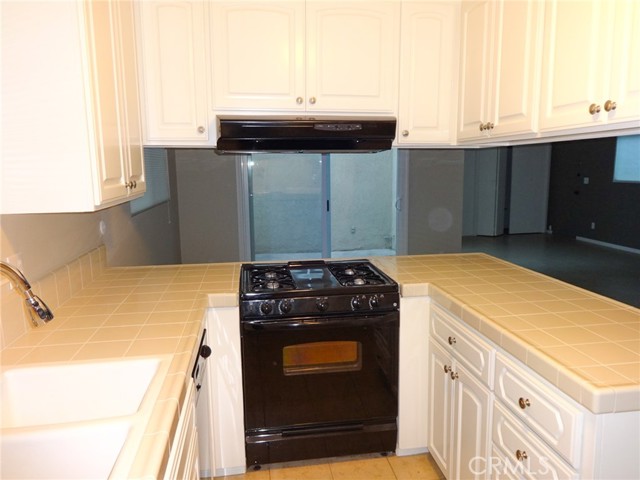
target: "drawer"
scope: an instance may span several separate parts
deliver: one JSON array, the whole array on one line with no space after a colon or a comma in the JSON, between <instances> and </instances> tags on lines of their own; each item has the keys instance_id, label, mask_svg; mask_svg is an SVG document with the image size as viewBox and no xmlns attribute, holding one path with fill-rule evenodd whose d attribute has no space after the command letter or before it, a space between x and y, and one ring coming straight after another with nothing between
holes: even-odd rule
<instances>
[{"instance_id":1,"label":"drawer","mask_svg":"<svg viewBox=\"0 0 640 480\"><path fill-rule=\"evenodd\" d=\"M476 333L461 324L460 320L436 304L432 304L431 313L431 336L444 346L463 366L477 377L491 389L493 380L492 370L494 359L495 349L486 342Z\"/></svg>"},{"instance_id":2,"label":"drawer","mask_svg":"<svg viewBox=\"0 0 640 480\"><path fill-rule=\"evenodd\" d=\"M500 404L494 403L492 436L493 442L493 456L491 460L491 477L497 479L514 478L537 479L575 479L579 478L577 471L572 468L550 448L542 442L519 420Z\"/></svg>"},{"instance_id":3,"label":"drawer","mask_svg":"<svg viewBox=\"0 0 640 480\"><path fill-rule=\"evenodd\" d=\"M584 419L584 412L574 403L566 398L557 390L549 386L535 374L499 353L496 356L496 364L494 385L496 398L502 401L506 407L576 468L580 466L580 457Z\"/></svg>"}]
</instances>

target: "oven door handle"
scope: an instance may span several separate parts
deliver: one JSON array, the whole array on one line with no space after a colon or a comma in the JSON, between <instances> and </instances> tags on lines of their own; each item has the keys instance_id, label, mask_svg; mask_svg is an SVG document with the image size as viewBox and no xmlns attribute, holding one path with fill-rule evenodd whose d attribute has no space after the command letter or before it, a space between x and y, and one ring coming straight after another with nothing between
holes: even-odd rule
<instances>
[{"instance_id":1,"label":"oven door handle","mask_svg":"<svg viewBox=\"0 0 640 480\"><path fill-rule=\"evenodd\" d=\"M243 329L257 331L270 331L287 330L305 328L356 327L374 326L383 323L394 321L397 317L397 311L385 314L377 315L364 315L352 317L344 317L346 316L322 318L324 317L277 320L246 320L242 322Z\"/></svg>"}]
</instances>

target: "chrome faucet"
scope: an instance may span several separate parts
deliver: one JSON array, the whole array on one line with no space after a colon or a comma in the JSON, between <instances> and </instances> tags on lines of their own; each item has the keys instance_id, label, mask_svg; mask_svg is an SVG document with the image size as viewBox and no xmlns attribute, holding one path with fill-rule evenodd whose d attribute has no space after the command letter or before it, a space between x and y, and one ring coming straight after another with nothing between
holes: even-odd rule
<instances>
[{"instance_id":1,"label":"chrome faucet","mask_svg":"<svg viewBox=\"0 0 640 480\"><path fill-rule=\"evenodd\" d=\"M37 327L42 323L36 319L35 314L42 321L46 323L53 319L54 315L44 301L31 291L31 285L21 271L7 263L0 261L0 272L10 278L15 288L19 288L25 297L32 323Z\"/></svg>"}]
</instances>

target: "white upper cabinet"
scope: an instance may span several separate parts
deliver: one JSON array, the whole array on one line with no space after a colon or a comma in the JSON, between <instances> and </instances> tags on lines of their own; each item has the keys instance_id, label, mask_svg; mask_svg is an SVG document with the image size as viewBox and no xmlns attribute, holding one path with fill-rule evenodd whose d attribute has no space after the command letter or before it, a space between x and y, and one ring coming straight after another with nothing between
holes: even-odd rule
<instances>
[{"instance_id":1,"label":"white upper cabinet","mask_svg":"<svg viewBox=\"0 0 640 480\"><path fill-rule=\"evenodd\" d=\"M546 4L544 58L542 73L540 125L542 131L564 133L571 129L599 130L626 127L620 122L628 122L629 127L638 127L640 115L640 5L636 0L610 0L606 2L595 0L572 1L564 0L549 0Z\"/></svg>"},{"instance_id":2,"label":"white upper cabinet","mask_svg":"<svg viewBox=\"0 0 640 480\"><path fill-rule=\"evenodd\" d=\"M215 2L210 4L211 23L211 63L213 83L213 109L291 110L305 110L305 1L273 2L242 2Z\"/></svg>"},{"instance_id":3,"label":"white upper cabinet","mask_svg":"<svg viewBox=\"0 0 640 480\"><path fill-rule=\"evenodd\" d=\"M456 114L456 88L458 47L457 37L459 17L459 7L456 3L442 2L407 2L402 4L400 52L400 75L397 144L404 146L430 144L449 144L454 142L453 136Z\"/></svg>"},{"instance_id":4,"label":"white upper cabinet","mask_svg":"<svg viewBox=\"0 0 640 480\"><path fill-rule=\"evenodd\" d=\"M463 2L461 18L461 51L460 94L458 118L458 140L475 140L491 137L523 138L533 136L537 129L538 91L543 2L535 0L512 1L507 0Z\"/></svg>"},{"instance_id":5,"label":"white upper cabinet","mask_svg":"<svg viewBox=\"0 0 640 480\"><path fill-rule=\"evenodd\" d=\"M306 73L307 110L318 111L388 113L395 113L397 105L399 55L398 54L400 11L400 2L311 2L306 3Z\"/></svg>"},{"instance_id":6,"label":"white upper cabinet","mask_svg":"<svg viewBox=\"0 0 640 480\"><path fill-rule=\"evenodd\" d=\"M143 107L145 120L145 145L193 145L215 143L216 138L209 123L209 112L207 98L207 78L206 57L207 53L205 8L201 0L192 1L148 0L136 4Z\"/></svg>"},{"instance_id":7,"label":"white upper cabinet","mask_svg":"<svg viewBox=\"0 0 640 480\"><path fill-rule=\"evenodd\" d=\"M93 211L140 196L146 191L142 156L141 133L133 23L133 6L131 1L105 1L101 2L11 2L2 5L2 163L0 212L5 213L40 213Z\"/></svg>"},{"instance_id":8,"label":"white upper cabinet","mask_svg":"<svg viewBox=\"0 0 640 480\"><path fill-rule=\"evenodd\" d=\"M331 112L394 113L396 108L400 3L390 2L292 2L215 2L211 4L211 50L213 85L213 109L217 111L248 110L270 112Z\"/></svg>"}]
</instances>

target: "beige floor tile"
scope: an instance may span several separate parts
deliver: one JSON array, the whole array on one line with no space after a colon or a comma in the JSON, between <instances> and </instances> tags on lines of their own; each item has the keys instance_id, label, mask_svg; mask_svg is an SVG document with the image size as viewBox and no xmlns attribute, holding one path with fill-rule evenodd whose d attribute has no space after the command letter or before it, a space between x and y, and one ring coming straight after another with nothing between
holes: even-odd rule
<instances>
[{"instance_id":1,"label":"beige floor tile","mask_svg":"<svg viewBox=\"0 0 640 480\"><path fill-rule=\"evenodd\" d=\"M261 470L255 471L250 471L244 474L227 476L219 477L215 477L215 480L220 480L224 479L231 480L270 480L270 473L268 469Z\"/></svg>"},{"instance_id":2,"label":"beige floor tile","mask_svg":"<svg viewBox=\"0 0 640 480\"><path fill-rule=\"evenodd\" d=\"M270 469L270 480L332 480L332 474L330 466L326 463L321 464L305 465L293 465Z\"/></svg>"},{"instance_id":3,"label":"beige floor tile","mask_svg":"<svg viewBox=\"0 0 640 480\"><path fill-rule=\"evenodd\" d=\"M426 453L422 455L404 456L392 456L388 458L390 464L398 480L438 480L442 478L441 472Z\"/></svg>"},{"instance_id":4,"label":"beige floor tile","mask_svg":"<svg viewBox=\"0 0 640 480\"><path fill-rule=\"evenodd\" d=\"M336 460L330 464L331 471L333 476L333 480L397 480L387 458L381 457L370 459L355 459L342 461Z\"/></svg>"}]
</instances>

